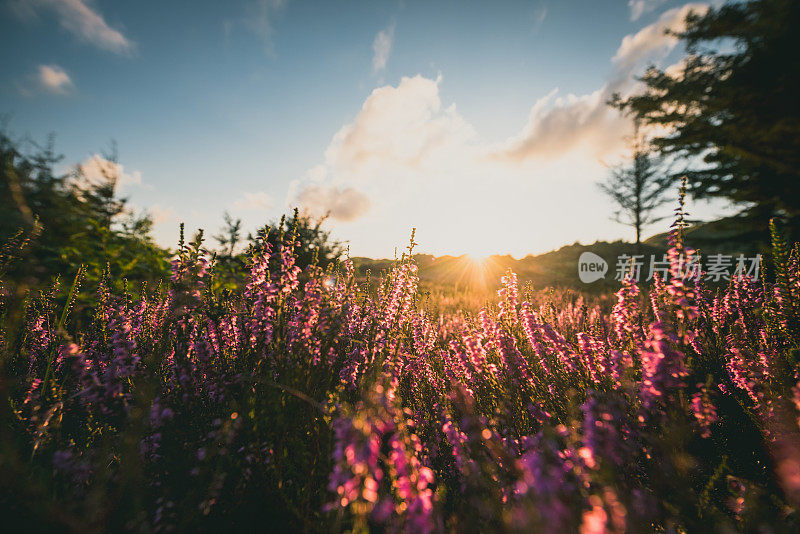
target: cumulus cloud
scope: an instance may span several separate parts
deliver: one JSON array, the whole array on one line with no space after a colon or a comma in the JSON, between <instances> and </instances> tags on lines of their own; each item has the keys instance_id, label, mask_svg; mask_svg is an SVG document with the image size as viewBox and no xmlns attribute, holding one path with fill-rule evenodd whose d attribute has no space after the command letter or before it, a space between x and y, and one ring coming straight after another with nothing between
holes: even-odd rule
<instances>
[{"instance_id":1,"label":"cumulus cloud","mask_svg":"<svg viewBox=\"0 0 800 534\"><path fill-rule=\"evenodd\" d=\"M79 174L78 179L92 185L99 185L110 182L114 182L116 188L121 189L133 187L144 187L142 179L142 175L140 171L125 172L123 165L119 163L109 160L98 154L96 154L88 158L78 165Z\"/></svg>"},{"instance_id":2,"label":"cumulus cloud","mask_svg":"<svg viewBox=\"0 0 800 534\"><path fill-rule=\"evenodd\" d=\"M38 66L34 75L33 80L36 87L40 91L53 94L64 95L71 93L74 89L74 85L70 77L59 65L42 65Z\"/></svg>"},{"instance_id":3,"label":"cumulus cloud","mask_svg":"<svg viewBox=\"0 0 800 534\"><path fill-rule=\"evenodd\" d=\"M664 12L657 21L645 27L636 33L624 37L615 55L612 59L616 71L613 83L620 83L630 78L633 71L647 61L666 56L678 43L678 39L674 36L667 33L668 30L674 32L682 32L686 28L685 19L693 11L699 14L704 14L709 8L708 4L700 3L691 3Z\"/></svg>"},{"instance_id":4,"label":"cumulus cloud","mask_svg":"<svg viewBox=\"0 0 800 534\"><path fill-rule=\"evenodd\" d=\"M394 38L395 25L394 23L385 29L380 31L376 36L373 42L373 72L377 73L385 69L387 63L391 52Z\"/></svg>"},{"instance_id":5,"label":"cumulus cloud","mask_svg":"<svg viewBox=\"0 0 800 534\"><path fill-rule=\"evenodd\" d=\"M340 188L335 186L328 186L312 184L302 189L296 197L296 202L307 212L318 217L328 215L332 218L341 221L352 221L364 215L370 207L370 200L365 194L351 187Z\"/></svg>"},{"instance_id":6,"label":"cumulus cloud","mask_svg":"<svg viewBox=\"0 0 800 534\"><path fill-rule=\"evenodd\" d=\"M39 11L50 11L56 15L61 26L81 40L105 50L120 54L128 54L134 50L134 43L119 31L109 26L102 15L87 5L86 0L17 0L12 3L12 10L20 16L28 18L35 17Z\"/></svg>"},{"instance_id":7,"label":"cumulus cloud","mask_svg":"<svg viewBox=\"0 0 800 534\"><path fill-rule=\"evenodd\" d=\"M326 164L331 174L353 178L374 175L387 167L430 167L445 163L448 155L459 151L475 134L473 128L459 115L454 104L443 109L439 93L440 77L434 80L419 75L412 77L403 77L397 86L383 86L372 91L353 122L342 127L335 135L325 154Z\"/></svg>"},{"instance_id":8,"label":"cumulus cloud","mask_svg":"<svg viewBox=\"0 0 800 534\"><path fill-rule=\"evenodd\" d=\"M439 91L441 77L431 79L419 75L412 77L403 77L396 86L387 85L373 90L352 122L344 125L333 137L324 154L324 162L310 169L303 178L293 183L287 198L289 206L297 204L318 215L329 213L333 218L345 221L354 219L365 214L375 198L390 198L439 177L456 175L476 159L481 148L475 141L475 130L458 113L454 105L443 106Z\"/></svg>"},{"instance_id":9,"label":"cumulus cloud","mask_svg":"<svg viewBox=\"0 0 800 534\"><path fill-rule=\"evenodd\" d=\"M685 18L692 10L702 14L708 9L708 5L694 3L666 11L657 21L630 35L625 36L612 60L612 70L608 80L603 87L589 94L579 96L571 95L556 98L557 90L538 100L532 108L527 123L520 134L511 138L502 149L495 154L495 158L519 161L535 157L553 158L577 148L588 148L595 157L620 150L624 147L624 140L631 130L630 121L626 120L615 110L610 108L607 103L614 93L630 91L636 86L634 74L648 62L666 57L679 42L674 36L667 34L667 30L678 31L685 29Z\"/></svg>"},{"instance_id":10,"label":"cumulus cloud","mask_svg":"<svg viewBox=\"0 0 800 534\"><path fill-rule=\"evenodd\" d=\"M606 102L609 96L605 90L601 89L590 94L581 96L569 95L565 97L556 97L557 90L538 100L532 109L527 123L520 134L509 140L509 148L502 153L502 157L517 162L534 157L551 159L557 158L569 151L580 148L588 149L592 155L599 157L620 148L630 125L617 111L609 107Z\"/></svg>"},{"instance_id":11,"label":"cumulus cloud","mask_svg":"<svg viewBox=\"0 0 800 534\"><path fill-rule=\"evenodd\" d=\"M269 195L262 191L256 192L245 192L242 197L238 199L233 203L233 207L238 210L245 211L265 211L274 206L274 201Z\"/></svg>"},{"instance_id":12,"label":"cumulus cloud","mask_svg":"<svg viewBox=\"0 0 800 534\"><path fill-rule=\"evenodd\" d=\"M643 15L652 11L665 2L667 0L629 0L628 5L630 9L630 17L631 21L636 21Z\"/></svg>"}]
</instances>

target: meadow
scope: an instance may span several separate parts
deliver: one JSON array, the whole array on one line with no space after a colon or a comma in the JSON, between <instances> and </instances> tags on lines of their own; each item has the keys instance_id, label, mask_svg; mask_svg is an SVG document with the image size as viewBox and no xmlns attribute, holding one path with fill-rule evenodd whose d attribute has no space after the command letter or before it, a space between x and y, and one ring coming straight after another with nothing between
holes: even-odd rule
<instances>
[{"instance_id":1,"label":"meadow","mask_svg":"<svg viewBox=\"0 0 800 534\"><path fill-rule=\"evenodd\" d=\"M9 0L0 7L0 363L0 533L100 533L267 532L290 533L800 533L800 242L800 177L800 54L800 1L790 0L574 2L329 2L270 0L223 2L116 2L99 0ZM389 255L415 224L423 235L389 259L349 256L348 238L359 255Z\"/></svg>"},{"instance_id":2,"label":"meadow","mask_svg":"<svg viewBox=\"0 0 800 534\"><path fill-rule=\"evenodd\" d=\"M161 287L119 291L104 277L81 321L72 321L83 277L33 294L3 283L0 455L1 505L5 524L28 530L172 532L240 529L282 532L796 532L800 499L800 247L789 248L775 228L771 281L734 277L725 288L712 290L683 270L696 251L683 243L681 212L670 234L670 276L642 286L627 278L612 298L520 288L514 271L506 271L493 301L475 310L472 299L460 311L455 300L433 308L420 290L413 236L407 252L380 277L357 277L352 262L299 268L295 262L296 236L291 230L251 248L246 285L237 291L214 284L216 263L200 238L182 244ZM4 246L2 273L27 242L21 236Z\"/></svg>"}]
</instances>

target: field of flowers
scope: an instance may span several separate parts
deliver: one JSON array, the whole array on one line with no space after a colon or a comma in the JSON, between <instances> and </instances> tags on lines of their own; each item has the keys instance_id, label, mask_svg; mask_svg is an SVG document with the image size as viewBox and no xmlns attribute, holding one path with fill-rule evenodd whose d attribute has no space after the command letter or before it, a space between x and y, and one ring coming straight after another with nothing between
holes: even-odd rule
<instances>
[{"instance_id":1,"label":"field of flowers","mask_svg":"<svg viewBox=\"0 0 800 534\"><path fill-rule=\"evenodd\" d=\"M627 279L619 291L612 310L588 299L520 292L514 272L506 273L495 304L472 313L428 314L418 292L416 266L405 255L384 278L357 282L350 263L324 271L314 265L302 270L294 264L295 237L288 231L275 251L267 244L253 248L246 287L241 292L214 289L214 263L199 239L181 246L164 287L115 294L103 283L87 321L73 321L70 303L80 291L80 276L68 287L30 296L3 286L0 458L0 505L4 523L35 531L247 531L562 532L789 532L800 528L800 375L800 248L789 249L776 234L771 282L735 278L724 291L711 291L699 281L682 278L682 266L695 252L681 243L680 225L672 232L671 277L644 288ZM66 305L55 303L59 291L69 293Z\"/></svg>"}]
</instances>

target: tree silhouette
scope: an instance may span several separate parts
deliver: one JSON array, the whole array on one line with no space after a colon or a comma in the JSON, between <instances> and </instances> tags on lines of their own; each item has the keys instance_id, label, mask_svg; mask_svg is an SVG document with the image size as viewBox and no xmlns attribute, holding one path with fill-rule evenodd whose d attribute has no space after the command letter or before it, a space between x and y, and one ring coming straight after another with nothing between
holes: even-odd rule
<instances>
[{"instance_id":1,"label":"tree silhouette","mask_svg":"<svg viewBox=\"0 0 800 534\"><path fill-rule=\"evenodd\" d=\"M634 227L637 247L640 243L642 230L646 226L661 220L665 217L656 215L658 208L670 201L665 195L671 187L670 181L664 179L664 173L661 159L650 152L646 142L640 134L637 125L632 141L632 159L630 163L613 167L606 180L597 185L617 206L613 219L620 223Z\"/></svg>"},{"instance_id":2,"label":"tree silhouette","mask_svg":"<svg viewBox=\"0 0 800 534\"><path fill-rule=\"evenodd\" d=\"M222 248L222 254L227 257L233 257L238 243L242 240L241 231L241 219L234 220L227 211L223 215L225 226L217 235L213 236L215 240L219 243Z\"/></svg>"},{"instance_id":3,"label":"tree silhouette","mask_svg":"<svg viewBox=\"0 0 800 534\"><path fill-rule=\"evenodd\" d=\"M742 206L748 214L764 220L773 215L800 216L800 97L800 55L793 51L800 50L800 3L792 0L757 0L732 3L710 10L703 16L693 14L688 17L686 30L676 35L687 45L688 56L677 66L663 70L651 67L643 76L645 92L623 99L614 97L613 104L632 113L644 125L654 125L667 132L652 138L653 145L664 155L686 158L688 169L679 173L687 176L691 194L699 198L722 197Z\"/></svg>"}]
</instances>

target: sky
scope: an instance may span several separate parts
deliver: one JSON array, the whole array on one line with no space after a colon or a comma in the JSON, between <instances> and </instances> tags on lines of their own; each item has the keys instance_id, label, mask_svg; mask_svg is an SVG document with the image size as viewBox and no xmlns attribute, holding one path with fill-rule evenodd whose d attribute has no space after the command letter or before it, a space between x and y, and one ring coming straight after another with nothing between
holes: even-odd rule
<instances>
[{"instance_id":1,"label":"sky","mask_svg":"<svg viewBox=\"0 0 800 534\"><path fill-rule=\"evenodd\" d=\"M0 113L10 116L7 131L41 141L54 132L63 171L79 165L89 177L108 167L120 174L119 191L135 210L152 214L156 240L165 247L177 243L179 222L216 234L226 210L250 232L298 206L312 215L330 214L326 222L335 237L348 242L352 256L391 257L405 246L414 227L419 251L434 254L510 254L518 258L580 241L632 239L633 230L610 219L615 208L596 185L629 154L630 121L605 105L613 93L630 94L648 64L678 68L684 50L664 30L679 30L689 10L706 10L709 4L662 0L522 1L354 1L248 0L218 1L0 0ZM732 212L724 204L701 202L688 206L693 218L710 219ZM112 142L117 145L118 163L105 161ZM668 221L647 229L645 236L666 230Z\"/></svg>"}]
</instances>

